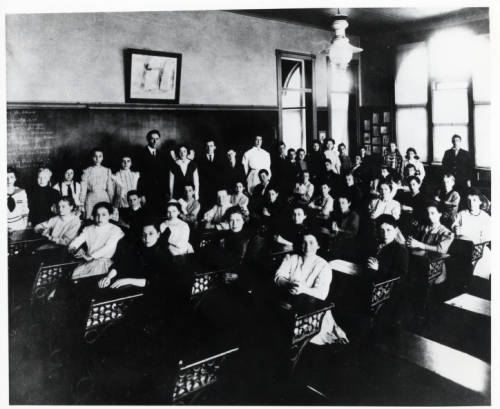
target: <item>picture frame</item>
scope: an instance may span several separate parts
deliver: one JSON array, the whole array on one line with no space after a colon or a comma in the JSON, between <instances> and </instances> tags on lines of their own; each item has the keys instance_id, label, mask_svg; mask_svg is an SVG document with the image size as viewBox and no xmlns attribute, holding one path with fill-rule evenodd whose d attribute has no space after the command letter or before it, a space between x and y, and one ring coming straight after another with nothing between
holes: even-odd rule
<instances>
[{"instance_id":1,"label":"picture frame","mask_svg":"<svg viewBox=\"0 0 500 409\"><path fill-rule=\"evenodd\" d=\"M383 145L389 145L390 140L389 135L383 135Z\"/></svg>"},{"instance_id":2,"label":"picture frame","mask_svg":"<svg viewBox=\"0 0 500 409\"><path fill-rule=\"evenodd\" d=\"M369 154L373 153L372 152L371 145L366 145L366 152Z\"/></svg>"},{"instance_id":3,"label":"picture frame","mask_svg":"<svg viewBox=\"0 0 500 409\"><path fill-rule=\"evenodd\" d=\"M380 145L382 141L381 142L381 137L373 137L372 140L372 144Z\"/></svg>"},{"instance_id":4,"label":"picture frame","mask_svg":"<svg viewBox=\"0 0 500 409\"><path fill-rule=\"evenodd\" d=\"M388 132L387 126L381 126L380 129L380 133L383 134L387 134Z\"/></svg>"},{"instance_id":5,"label":"picture frame","mask_svg":"<svg viewBox=\"0 0 500 409\"><path fill-rule=\"evenodd\" d=\"M373 126L372 132L372 136L379 136L379 127L377 126Z\"/></svg>"},{"instance_id":6,"label":"picture frame","mask_svg":"<svg viewBox=\"0 0 500 409\"><path fill-rule=\"evenodd\" d=\"M379 114L377 113L373 113L372 118L372 123L374 124L378 124L379 122Z\"/></svg>"},{"instance_id":7,"label":"picture frame","mask_svg":"<svg viewBox=\"0 0 500 409\"><path fill-rule=\"evenodd\" d=\"M366 131L370 131L371 125L371 124L370 120L364 120L364 130Z\"/></svg>"},{"instance_id":8,"label":"picture frame","mask_svg":"<svg viewBox=\"0 0 500 409\"><path fill-rule=\"evenodd\" d=\"M371 136L369 132L364 132L363 137L363 142L366 144L370 144L371 142Z\"/></svg>"},{"instance_id":9,"label":"picture frame","mask_svg":"<svg viewBox=\"0 0 500 409\"><path fill-rule=\"evenodd\" d=\"M327 138L327 131L321 130L322 131L318 131L318 139L321 144L323 144Z\"/></svg>"},{"instance_id":10,"label":"picture frame","mask_svg":"<svg viewBox=\"0 0 500 409\"><path fill-rule=\"evenodd\" d=\"M390 112L383 112L383 122L385 123L389 123L390 121Z\"/></svg>"},{"instance_id":11,"label":"picture frame","mask_svg":"<svg viewBox=\"0 0 500 409\"><path fill-rule=\"evenodd\" d=\"M380 146L373 146L372 153L376 154L377 153L381 153L382 151Z\"/></svg>"},{"instance_id":12,"label":"picture frame","mask_svg":"<svg viewBox=\"0 0 500 409\"><path fill-rule=\"evenodd\" d=\"M169 52L134 49L127 49L124 51L125 69L125 101L128 103L152 103L175 104L179 104L182 58L182 54Z\"/></svg>"}]
</instances>

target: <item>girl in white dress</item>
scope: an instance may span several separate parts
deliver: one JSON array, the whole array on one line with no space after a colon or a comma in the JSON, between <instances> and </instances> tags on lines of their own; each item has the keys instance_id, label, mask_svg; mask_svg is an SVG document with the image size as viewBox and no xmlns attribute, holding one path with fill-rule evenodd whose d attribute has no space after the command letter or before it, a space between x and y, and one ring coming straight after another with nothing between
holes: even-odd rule
<instances>
[{"instance_id":1,"label":"girl in white dress","mask_svg":"<svg viewBox=\"0 0 500 409\"><path fill-rule=\"evenodd\" d=\"M109 168L102 166L103 156L103 151L97 148L92 151L92 158L94 165L85 169L82 175L80 201L84 204L85 218L91 219L94 206L98 203L103 202L112 203L114 188L111 170Z\"/></svg>"},{"instance_id":2,"label":"girl in white dress","mask_svg":"<svg viewBox=\"0 0 500 409\"><path fill-rule=\"evenodd\" d=\"M116 250L118 242L124 235L123 231L116 225L110 223L110 219L113 209L109 203L105 202L100 202L95 205L92 213L95 224L85 227L81 233L69 244L69 251L77 258L84 260L85 262L74 270L72 276L73 280L87 277L103 275L106 274L113 263L112 258ZM85 242L87 250L80 248Z\"/></svg>"},{"instance_id":3,"label":"girl in white dress","mask_svg":"<svg viewBox=\"0 0 500 409\"><path fill-rule=\"evenodd\" d=\"M174 256L180 255L191 254L194 252L193 248L189 242L190 230L189 225L179 218L181 211L181 207L177 201L170 201L167 205L167 219L160 226L160 231L162 234L166 234L166 238L169 252Z\"/></svg>"},{"instance_id":4,"label":"girl in white dress","mask_svg":"<svg viewBox=\"0 0 500 409\"><path fill-rule=\"evenodd\" d=\"M126 155L122 157L121 165L121 169L113 175L113 179L115 183L114 205L120 212L120 209L125 209L129 207L127 197L128 192L132 190L137 190L137 186L140 175L140 172L135 172L131 170L132 162L131 157Z\"/></svg>"}]
</instances>

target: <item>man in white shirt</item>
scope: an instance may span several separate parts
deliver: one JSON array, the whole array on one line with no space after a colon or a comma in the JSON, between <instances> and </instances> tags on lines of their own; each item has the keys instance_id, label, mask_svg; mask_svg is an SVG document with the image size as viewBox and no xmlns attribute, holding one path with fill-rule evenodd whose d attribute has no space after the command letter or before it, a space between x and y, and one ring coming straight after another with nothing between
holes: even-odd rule
<instances>
[{"instance_id":1,"label":"man in white shirt","mask_svg":"<svg viewBox=\"0 0 500 409\"><path fill-rule=\"evenodd\" d=\"M265 150L261 148L262 142L262 136L256 136L255 138L254 147L245 152L242 161L247 179L247 188L249 193L252 194L255 187L259 182L259 178L258 174L261 169L266 169L271 176L271 163L270 154Z\"/></svg>"}]
</instances>

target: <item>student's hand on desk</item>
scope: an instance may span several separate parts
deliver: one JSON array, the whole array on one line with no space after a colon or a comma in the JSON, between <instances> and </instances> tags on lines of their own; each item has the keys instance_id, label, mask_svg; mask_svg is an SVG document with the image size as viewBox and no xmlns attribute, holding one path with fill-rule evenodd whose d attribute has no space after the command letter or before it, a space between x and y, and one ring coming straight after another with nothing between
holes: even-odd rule
<instances>
[{"instance_id":1,"label":"student's hand on desk","mask_svg":"<svg viewBox=\"0 0 500 409\"><path fill-rule=\"evenodd\" d=\"M292 282L292 287L290 288L290 292L292 295L296 295L300 294L304 292L304 285L298 282Z\"/></svg>"},{"instance_id":2,"label":"student's hand on desk","mask_svg":"<svg viewBox=\"0 0 500 409\"><path fill-rule=\"evenodd\" d=\"M134 283L132 279L126 278L122 278L124 279L119 279L114 282L110 287L110 288L115 289L121 288L121 287L129 285L134 285Z\"/></svg>"},{"instance_id":3,"label":"student's hand on desk","mask_svg":"<svg viewBox=\"0 0 500 409\"><path fill-rule=\"evenodd\" d=\"M368 268L373 270L378 271L379 267L379 265L378 260L374 257L369 257L367 261L367 266Z\"/></svg>"},{"instance_id":4,"label":"student's hand on desk","mask_svg":"<svg viewBox=\"0 0 500 409\"><path fill-rule=\"evenodd\" d=\"M410 237L411 238L408 238L406 243L408 247L416 249L424 249L424 247L425 247L423 243L416 240Z\"/></svg>"}]
</instances>

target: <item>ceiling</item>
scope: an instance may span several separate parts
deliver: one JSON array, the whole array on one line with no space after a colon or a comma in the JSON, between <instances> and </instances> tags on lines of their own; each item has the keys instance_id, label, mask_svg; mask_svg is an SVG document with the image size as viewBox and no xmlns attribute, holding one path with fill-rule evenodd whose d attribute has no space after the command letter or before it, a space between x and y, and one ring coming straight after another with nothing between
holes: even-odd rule
<instances>
[{"instance_id":1,"label":"ceiling","mask_svg":"<svg viewBox=\"0 0 500 409\"><path fill-rule=\"evenodd\" d=\"M485 7L476 7L462 8L456 7L416 8L398 8L380 7L378 8L340 8L341 13L347 15L349 19L349 33L354 34L361 34L369 32L378 32L400 28L404 26L408 29L408 23L413 23L411 28L416 29L424 27L429 24L446 21L471 21L488 19L489 9ZM330 30L332 22L332 16L337 13L337 8L305 8L303 9L270 9L234 10L238 13L276 20L291 22Z\"/></svg>"}]
</instances>

